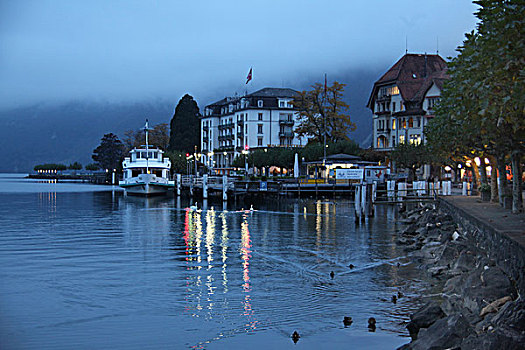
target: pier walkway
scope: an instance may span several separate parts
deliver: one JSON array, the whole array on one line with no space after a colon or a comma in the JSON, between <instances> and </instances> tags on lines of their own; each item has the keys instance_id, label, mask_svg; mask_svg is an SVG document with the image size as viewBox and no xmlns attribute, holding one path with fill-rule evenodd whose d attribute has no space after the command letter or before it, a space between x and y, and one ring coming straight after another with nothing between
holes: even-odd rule
<instances>
[{"instance_id":1,"label":"pier walkway","mask_svg":"<svg viewBox=\"0 0 525 350\"><path fill-rule=\"evenodd\" d=\"M512 214L510 210L502 208L498 203L486 202L481 201L479 196L449 196L438 199L444 202L455 208L463 214L480 225L485 226L500 234L508 237L525 248L525 213L516 214Z\"/></svg>"}]
</instances>

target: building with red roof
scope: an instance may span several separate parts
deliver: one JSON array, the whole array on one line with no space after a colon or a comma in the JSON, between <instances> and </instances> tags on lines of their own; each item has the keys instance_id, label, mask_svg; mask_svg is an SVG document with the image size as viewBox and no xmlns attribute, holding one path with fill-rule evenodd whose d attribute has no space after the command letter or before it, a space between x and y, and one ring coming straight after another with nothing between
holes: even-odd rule
<instances>
[{"instance_id":1,"label":"building with red roof","mask_svg":"<svg viewBox=\"0 0 525 350\"><path fill-rule=\"evenodd\" d=\"M433 117L435 104L439 101L444 80L447 79L447 65L444 59L438 55L424 54L406 54L398 61L375 83L367 105L373 112L373 148L377 150L390 150L400 143L408 142L418 144L425 141L423 131L429 120Z\"/></svg>"}]
</instances>

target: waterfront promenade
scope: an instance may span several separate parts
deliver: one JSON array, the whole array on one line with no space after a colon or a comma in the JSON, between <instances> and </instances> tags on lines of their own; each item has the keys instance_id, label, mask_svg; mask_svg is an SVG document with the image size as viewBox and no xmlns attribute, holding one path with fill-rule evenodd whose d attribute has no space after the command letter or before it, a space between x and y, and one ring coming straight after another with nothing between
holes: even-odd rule
<instances>
[{"instance_id":1,"label":"waterfront promenade","mask_svg":"<svg viewBox=\"0 0 525 350\"><path fill-rule=\"evenodd\" d=\"M448 203L456 208L479 225L485 226L500 234L508 237L525 247L525 213L513 214L508 210L501 207L498 203L486 202L481 201L479 196L450 196L448 197L441 197L442 200Z\"/></svg>"}]
</instances>

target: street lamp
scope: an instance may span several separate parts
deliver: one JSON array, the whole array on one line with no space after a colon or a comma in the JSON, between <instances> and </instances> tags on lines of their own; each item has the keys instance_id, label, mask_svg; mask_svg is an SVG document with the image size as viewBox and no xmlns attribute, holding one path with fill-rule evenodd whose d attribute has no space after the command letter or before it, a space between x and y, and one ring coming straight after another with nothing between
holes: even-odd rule
<instances>
[{"instance_id":1,"label":"street lamp","mask_svg":"<svg viewBox=\"0 0 525 350\"><path fill-rule=\"evenodd\" d=\"M247 156L249 152L248 151L249 148L246 144L244 151L243 149L242 153L245 157L245 170L246 178L248 175L248 169Z\"/></svg>"},{"instance_id":2,"label":"street lamp","mask_svg":"<svg viewBox=\"0 0 525 350\"><path fill-rule=\"evenodd\" d=\"M212 151L208 153L208 165L209 167L213 167L213 162L212 158L214 154L214 152Z\"/></svg>"}]
</instances>

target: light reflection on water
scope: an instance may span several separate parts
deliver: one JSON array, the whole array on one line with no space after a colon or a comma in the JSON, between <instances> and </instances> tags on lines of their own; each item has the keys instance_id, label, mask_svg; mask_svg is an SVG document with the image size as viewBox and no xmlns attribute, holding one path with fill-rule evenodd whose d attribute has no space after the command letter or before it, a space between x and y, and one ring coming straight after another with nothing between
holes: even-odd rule
<instances>
[{"instance_id":1,"label":"light reflection on water","mask_svg":"<svg viewBox=\"0 0 525 350\"><path fill-rule=\"evenodd\" d=\"M417 270L401 270L396 266L400 253L393 243L396 212L392 207L377 207L376 217L356 227L354 220L352 203L347 200L273 200L253 201L256 211L244 210L253 203L237 203L224 208L221 202L198 203L202 210L192 211L186 199L124 197L121 192L92 192L82 191L5 193L0 176L0 228L0 309L0 348L164 348L230 348L234 347L283 348L294 346L288 336L296 329L302 336L298 345L305 348L346 348L350 346L375 349L393 348L407 341L405 328L401 323L416 306L409 297L426 286ZM371 315L379 320L376 333L368 333L366 321ZM394 306L389 299L398 289L409 295ZM342 326L342 316L353 316L354 324L348 328ZM347 268L351 262L356 269Z\"/></svg>"}]
</instances>

